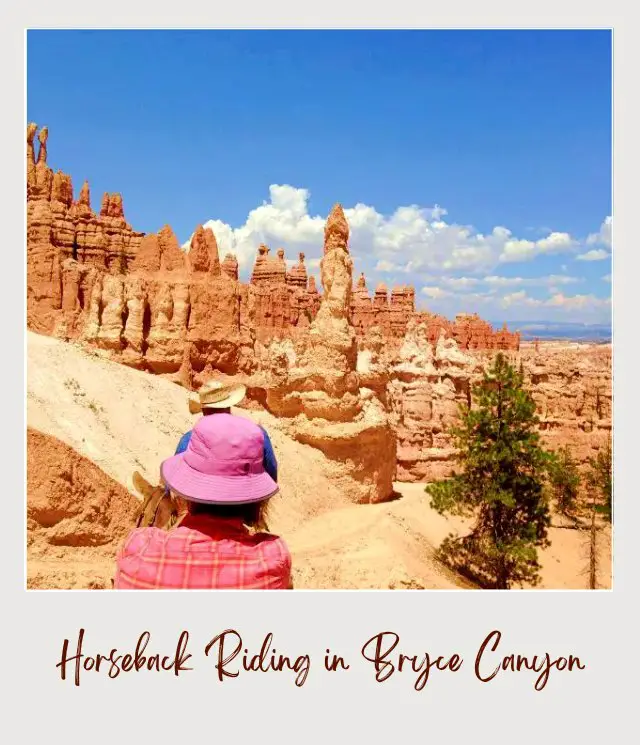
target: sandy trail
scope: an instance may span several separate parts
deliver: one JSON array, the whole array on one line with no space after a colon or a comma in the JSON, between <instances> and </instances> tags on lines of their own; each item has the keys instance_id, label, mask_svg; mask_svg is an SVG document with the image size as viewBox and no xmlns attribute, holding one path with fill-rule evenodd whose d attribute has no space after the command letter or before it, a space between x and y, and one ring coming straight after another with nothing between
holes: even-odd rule
<instances>
[{"instance_id":1,"label":"sandy trail","mask_svg":"<svg viewBox=\"0 0 640 745\"><path fill-rule=\"evenodd\" d=\"M129 525L136 498L130 476L136 469L155 484L161 460L173 452L180 436L196 422L187 409L188 392L170 381L113 363L98 352L28 332L27 418L30 430L29 449L32 455L29 465L28 526L28 587L110 588L115 553ZM277 419L266 412L240 409L234 411L267 427L278 459L281 492L271 505L270 526L290 544L294 562L294 583L297 588L383 589L402 588L458 589L471 586L435 559L435 549L450 531L466 527L462 522L441 517L431 509L423 484L395 484L399 499L376 505L354 505L350 493L355 488L339 467L314 448L294 441L284 434ZM585 588L588 536L575 530L552 529L551 548L542 553L542 587ZM608 587L610 574L610 533L605 531L601 538L600 583ZM61 503L53 506L46 495L52 492L61 494ZM101 501L97 491L111 495Z\"/></svg>"}]
</instances>

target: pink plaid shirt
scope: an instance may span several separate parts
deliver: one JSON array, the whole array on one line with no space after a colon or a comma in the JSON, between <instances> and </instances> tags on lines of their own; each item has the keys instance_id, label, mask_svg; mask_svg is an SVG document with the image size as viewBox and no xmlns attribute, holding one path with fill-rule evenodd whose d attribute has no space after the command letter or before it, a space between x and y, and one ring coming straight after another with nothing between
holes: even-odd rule
<instances>
[{"instance_id":1,"label":"pink plaid shirt","mask_svg":"<svg viewBox=\"0 0 640 745\"><path fill-rule=\"evenodd\" d=\"M285 542L279 537L264 533L251 534L240 520L216 518L204 515L186 515L179 527L167 531L156 528L137 528L130 533L117 557L117 568L114 583L115 589L288 589L291 585L291 557Z\"/></svg>"}]
</instances>

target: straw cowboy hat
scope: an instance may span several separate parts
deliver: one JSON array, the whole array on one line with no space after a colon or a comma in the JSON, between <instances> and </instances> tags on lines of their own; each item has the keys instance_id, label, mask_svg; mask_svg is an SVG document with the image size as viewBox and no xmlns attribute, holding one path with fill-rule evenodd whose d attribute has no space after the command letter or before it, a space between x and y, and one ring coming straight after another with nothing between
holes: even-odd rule
<instances>
[{"instance_id":1,"label":"straw cowboy hat","mask_svg":"<svg viewBox=\"0 0 640 745\"><path fill-rule=\"evenodd\" d=\"M264 469L264 431L251 420L225 413L220 414L201 418L193 429L191 438L186 450L163 461L161 465L161 477L171 490L189 501L213 504L245 504L265 500L277 493L278 485Z\"/></svg>"},{"instance_id":2,"label":"straw cowboy hat","mask_svg":"<svg viewBox=\"0 0 640 745\"><path fill-rule=\"evenodd\" d=\"M242 401L246 393L246 387L241 384L226 384L216 381L210 381L202 386L196 394L192 394L189 399L189 409L190 413L195 414L202 412L203 409L223 409L235 406Z\"/></svg>"}]
</instances>

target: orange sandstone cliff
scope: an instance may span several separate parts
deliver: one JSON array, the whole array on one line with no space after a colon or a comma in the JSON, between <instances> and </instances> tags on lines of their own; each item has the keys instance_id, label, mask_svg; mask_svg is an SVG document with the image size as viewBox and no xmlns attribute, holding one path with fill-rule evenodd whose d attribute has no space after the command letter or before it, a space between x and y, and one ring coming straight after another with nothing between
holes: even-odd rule
<instances>
[{"instance_id":1,"label":"orange sandstone cliff","mask_svg":"<svg viewBox=\"0 0 640 745\"><path fill-rule=\"evenodd\" d=\"M255 370L254 341L305 335L319 310L321 298L314 277L307 274L304 254L299 255L298 263L288 270L283 249L278 249L274 257L267 246L259 246L249 285L238 282L238 260L230 253L221 260L213 231L197 227L188 252L183 251L169 225L150 235L134 231L125 220L122 195L105 193L98 214L92 210L89 184L85 181L75 201L70 175L53 171L47 163L47 127L40 129L37 157L34 141L38 127L32 123L27 127L27 292L28 328L65 339L77 339L106 350L116 359L132 366L174 376L186 385L195 385L214 369L231 375ZM381 283L371 298L362 274L347 303L347 315L358 337L366 337L374 326L389 340L399 345L409 320L416 317L414 288L397 286L389 292ZM428 336L434 342L442 329L464 349L518 349L520 337L505 330L497 332L476 316L458 317L454 323L437 316L427 316Z\"/></svg>"},{"instance_id":2,"label":"orange sandstone cliff","mask_svg":"<svg viewBox=\"0 0 640 745\"><path fill-rule=\"evenodd\" d=\"M137 232L126 222L121 194L105 193L98 213L92 209L89 185L85 182L75 200L70 176L50 168L47 162L47 131L27 125L27 325L33 331L80 342L130 366L160 374L193 389L211 375L244 376L258 400L287 422L294 437L346 462L361 486L360 501L379 501L389 497L394 469L398 480L425 480L450 473L452 451L447 429L461 404L469 404L471 387L497 350L504 350L522 369L539 408L543 438L553 447L570 443L582 463L611 435L611 346L520 344L520 337L504 328L496 331L476 314L460 314L453 320L415 309L414 287L378 285L371 294L363 274L355 282L348 248L349 228L342 209L336 205L327 222L321 270L322 293L307 270L304 254L288 269L283 248L272 254L268 246L259 246L249 284L238 281L238 259L232 254L221 257L214 232L198 225L185 252L168 224L153 235Z\"/></svg>"}]
</instances>

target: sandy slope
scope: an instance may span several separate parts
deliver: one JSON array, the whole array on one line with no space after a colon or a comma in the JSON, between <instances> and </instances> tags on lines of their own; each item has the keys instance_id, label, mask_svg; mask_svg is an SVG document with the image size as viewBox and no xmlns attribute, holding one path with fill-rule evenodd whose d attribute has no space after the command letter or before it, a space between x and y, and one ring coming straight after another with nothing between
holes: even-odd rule
<instances>
[{"instance_id":1,"label":"sandy slope","mask_svg":"<svg viewBox=\"0 0 640 745\"><path fill-rule=\"evenodd\" d=\"M95 535L105 535L104 525L114 526L113 497L123 485L132 494L131 473L137 469L154 482L162 459L173 452L179 436L196 421L187 411L187 391L166 380L130 369L68 343L28 333L28 427L47 436L38 440L39 456L30 460L28 507L29 522L28 585L34 587L109 587L121 530L112 528L114 539L95 545ZM422 484L395 484L400 498L381 505L354 505L349 493L354 487L337 466L316 449L293 441L280 430L278 420L264 411L236 410L268 427L278 460L281 494L273 500L270 525L287 539L293 555L295 571L294 581L297 588L459 588L467 585L434 559L434 549L456 524L432 512ZM585 587L584 537L573 530L553 531L551 548L543 556L543 587ZM52 489L65 494L62 506L40 505L57 475L51 472L51 463L65 463L67 478ZM94 512L83 512L78 506L90 493L95 503L95 482L104 480L112 502L98 502ZM79 524L93 521L91 530L78 530L92 536L93 544L68 538L73 519ZM48 462L48 474L40 475L39 462ZM603 564L603 581L609 567L608 558ZM131 511L118 512L127 523ZM121 491L123 502L131 495Z\"/></svg>"}]
</instances>

